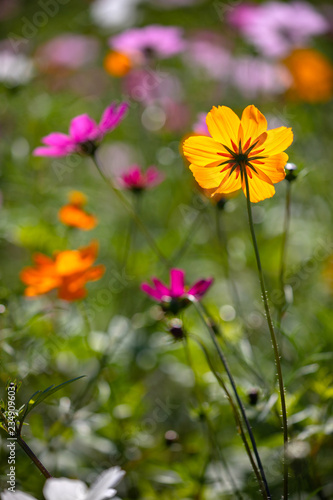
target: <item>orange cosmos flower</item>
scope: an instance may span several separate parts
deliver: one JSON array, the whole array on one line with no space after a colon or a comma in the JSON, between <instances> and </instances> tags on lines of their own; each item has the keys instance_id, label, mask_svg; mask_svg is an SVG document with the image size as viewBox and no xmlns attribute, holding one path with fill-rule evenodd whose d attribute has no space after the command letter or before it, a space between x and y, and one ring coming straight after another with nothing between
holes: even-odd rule
<instances>
[{"instance_id":1,"label":"orange cosmos flower","mask_svg":"<svg viewBox=\"0 0 333 500\"><path fill-rule=\"evenodd\" d=\"M184 141L183 146L184 155L191 163L189 167L200 186L211 191L211 195L232 193L242 188L246 195L245 175L248 176L250 196L250 202L257 202L273 196L275 192L273 184L277 183L285 178L284 166L288 160L288 155L283 152L292 142L293 134L290 128L281 127L267 131L267 120L255 106L251 105L246 107L240 119L230 108L223 106L213 107L206 117L207 126L211 137L205 136L191 136Z\"/></svg>"},{"instance_id":2,"label":"orange cosmos flower","mask_svg":"<svg viewBox=\"0 0 333 500\"><path fill-rule=\"evenodd\" d=\"M59 211L58 215L59 219L62 223L71 227L75 227L79 229L86 230L92 229L96 226L97 222L96 217L86 212L83 208L87 201L86 197L82 193L78 191L72 191L69 195L69 204L62 207Z\"/></svg>"},{"instance_id":3,"label":"orange cosmos flower","mask_svg":"<svg viewBox=\"0 0 333 500\"><path fill-rule=\"evenodd\" d=\"M71 301L83 298L87 293L85 286L88 281L95 281L101 278L105 271L104 265L92 267L97 257L98 245L94 240L88 247L77 249L79 250L68 250L57 253L53 259L41 254L36 254L34 257L35 266L24 268L20 274L20 278L27 286L24 294L28 297L35 297L46 293L54 289L58 289L58 297L64 300Z\"/></svg>"},{"instance_id":4,"label":"orange cosmos flower","mask_svg":"<svg viewBox=\"0 0 333 500\"><path fill-rule=\"evenodd\" d=\"M292 52L283 62L288 69L292 77L292 83L287 95L292 99L315 103L316 102L324 102L330 100L333 94L333 67L329 60L316 50L310 49L297 49Z\"/></svg>"},{"instance_id":5,"label":"orange cosmos flower","mask_svg":"<svg viewBox=\"0 0 333 500\"><path fill-rule=\"evenodd\" d=\"M104 67L107 72L113 76L118 77L122 77L126 75L131 69L133 65L132 60L125 54L120 52L114 51L110 51L107 55L104 60Z\"/></svg>"}]
</instances>

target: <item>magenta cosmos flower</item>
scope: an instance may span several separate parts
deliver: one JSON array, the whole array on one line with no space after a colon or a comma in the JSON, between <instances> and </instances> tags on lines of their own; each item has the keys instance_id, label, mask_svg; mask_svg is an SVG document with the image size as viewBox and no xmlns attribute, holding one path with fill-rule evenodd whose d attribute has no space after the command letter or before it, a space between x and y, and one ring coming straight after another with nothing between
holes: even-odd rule
<instances>
[{"instance_id":1,"label":"magenta cosmos flower","mask_svg":"<svg viewBox=\"0 0 333 500\"><path fill-rule=\"evenodd\" d=\"M311 5L305 2L300 1L288 2L271 1L261 5L246 3L240 4L230 11L228 18L230 23L240 29L248 41L254 45L263 55L271 57L276 57L280 58L286 56L292 49L307 45L311 37L322 34L329 30L329 24L321 14Z\"/></svg>"},{"instance_id":2,"label":"magenta cosmos flower","mask_svg":"<svg viewBox=\"0 0 333 500\"><path fill-rule=\"evenodd\" d=\"M76 117L71 121L68 135L58 132L54 132L43 138L42 142L46 145L41 147L36 148L32 153L36 156L41 156L60 157L75 153L86 154L86 155L93 154L99 143L107 133L115 129L123 118L128 108L128 104L124 102L118 106L114 104L105 109L99 125L87 114L83 114Z\"/></svg>"},{"instance_id":3,"label":"magenta cosmos flower","mask_svg":"<svg viewBox=\"0 0 333 500\"><path fill-rule=\"evenodd\" d=\"M133 191L134 192L140 192L146 189L152 188L160 184L164 180L165 176L155 167L151 166L145 171L138 165L132 165L129 169L122 173L118 180L118 182L121 188Z\"/></svg>"},{"instance_id":4,"label":"magenta cosmos flower","mask_svg":"<svg viewBox=\"0 0 333 500\"><path fill-rule=\"evenodd\" d=\"M135 59L139 57L144 62L152 57L156 57L161 59L173 56L181 52L185 49L185 42L182 37L183 33L181 28L170 26L151 25L141 28L136 28L127 30L120 34L109 39L109 44L112 49L118 52L124 53Z\"/></svg>"},{"instance_id":5,"label":"magenta cosmos flower","mask_svg":"<svg viewBox=\"0 0 333 500\"><path fill-rule=\"evenodd\" d=\"M181 269L174 269L176 268L170 270L170 287L168 287L156 278L152 278L153 287L146 283L142 283L141 288L142 290L156 301L160 302L164 310L177 314L179 310L187 306L193 298L197 300L200 300L210 287L214 279L204 279L197 281L189 290L185 285L185 272Z\"/></svg>"}]
</instances>

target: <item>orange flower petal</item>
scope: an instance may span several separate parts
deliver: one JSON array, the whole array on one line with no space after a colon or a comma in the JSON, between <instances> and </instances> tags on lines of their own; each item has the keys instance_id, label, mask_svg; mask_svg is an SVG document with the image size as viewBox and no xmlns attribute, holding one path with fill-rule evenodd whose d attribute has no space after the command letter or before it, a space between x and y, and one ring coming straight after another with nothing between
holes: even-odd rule
<instances>
[{"instance_id":1,"label":"orange flower petal","mask_svg":"<svg viewBox=\"0 0 333 500\"><path fill-rule=\"evenodd\" d=\"M129 72L132 67L132 62L130 58L125 54L116 51L112 51L105 57L104 62L104 67L107 72L113 76L118 77L123 77Z\"/></svg>"},{"instance_id":2,"label":"orange flower petal","mask_svg":"<svg viewBox=\"0 0 333 500\"><path fill-rule=\"evenodd\" d=\"M90 269L85 273L85 277L86 281L94 281L98 280L104 275L105 271L105 266L103 265L99 265Z\"/></svg>"},{"instance_id":3,"label":"orange flower petal","mask_svg":"<svg viewBox=\"0 0 333 500\"><path fill-rule=\"evenodd\" d=\"M205 136L200 136L194 135L186 139L183 144L183 151L185 156L189 162L195 165L203 167L208 165L215 166L219 165L223 162L225 158L217 154L219 152L223 154L227 153L225 149L218 143L213 139L209 137Z\"/></svg>"},{"instance_id":4,"label":"orange flower petal","mask_svg":"<svg viewBox=\"0 0 333 500\"><path fill-rule=\"evenodd\" d=\"M89 214L77 206L69 204L70 205L66 205L59 210L58 216L60 221L64 224L69 226L78 228L84 230L89 230L94 228L97 224L97 220L94 216Z\"/></svg>"},{"instance_id":5,"label":"orange flower petal","mask_svg":"<svg viewBox=\"0 0 333 500\"><path fill-rule=\"evenodd\" d=\"M239 117L228 107L224 106L218 106L217 108L213 107L211 111L207 114L206 122L208 129L212 137L216 141L225 145L231 149L233 149L232 142L237 145L238 140L238 136L240 121Z\"/></svg>"},{"instance_id":6,"label":"orange flower petal","mask_svg":"<svg viewBox=\"0 0 333 500\"><path fill-rule=\"evenodd\" d=\"M70 191L69 196L68 194L69 201L71 205L84 206L87 202L87 198L82 192L78 191Z\"/></svg>"},{"instance_id":7,"label":"orange flower petal","mask_svg":"<svg viewBox=\"0 0 333 500\"><path fill-rule=\"evenodd\" d=\"M58 295L59 299L70 301L78 300L84 298L87 294L87 292L85 288L80 288L74 291L70 291L66 286L61 286L58 291Z\"/></svg>"}]
</instances>

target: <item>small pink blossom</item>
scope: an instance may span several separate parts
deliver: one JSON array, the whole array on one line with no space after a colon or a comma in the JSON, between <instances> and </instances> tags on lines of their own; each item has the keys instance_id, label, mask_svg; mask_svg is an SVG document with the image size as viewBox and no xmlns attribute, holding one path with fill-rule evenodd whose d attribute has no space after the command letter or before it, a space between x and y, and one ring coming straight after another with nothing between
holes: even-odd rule
<instances>
[{"instance_id":1,"label":"small pink blossom","mask_svg":"<svg viewBox=\"0 0 333 500\"><path fill-rule=\"evenodd\" d=\"M197 115L197 120L193 126L193 132L200 135L210 136L206 122L206 118L207 114L202 112Z\"/></svg>"},{"instance_id":2,"label":"small pink blossom","mask_svg":"<svg viewBox=\"0 0 333 500\"><path fill-rule=\"evenodd\" d=\"M147 282L141 285L142 292L143 291L155 300L162 303L165 309L170 311L176 314L179 310L188 305L190 300L193 299L200 300L211 286L214 279L203 279L198 281L190 288L185 287L185 272L181 269L172 268L170 272L170 287L168 287L156 278L151 278L154 286L150 286Z\"/></svg>"},{"instance_id":3,"label":"small pink blossom","mask_svg":"<svg viewBox=\"0 0 333 500\"><path fill-rule=\"evenodd\" d=\"M109 39L109 44L112 49L119 52L125 53L135 58L141 57L143 63L148 60L153 56L161 59L171 57L181 52L185 49L185 42L182 37L183 32L181 28L171 26L151 25L146 27L129 29Z\"/></svg>"},{"instance_id":4,"label":"small pink blossom","mask_svg":"<svg viewBox=\"0 0 333 500\"><path fill-rule=\"evenodd\" d=\"M260 5L245 2L235 6L228 15L228 19L231 24L239 29L250 43L252 43L264 56L280 58L284 57L294 48L306 46L313 36L323 34L329 30L329 24L323 15L316 10L314 6L306 2L302 1L282 2L273 0Z\"/></svg>"},{"instance_id":5,"label":"small pink blossom","mask_svg":"<svg viewBox=\"0 0 333 500\"><path fill-rule=\"evenodd\" d=\"M123 188L129 190L136 192L140 192L146 189L152 188L160 184L164 180L165 176L155 167L151 166L145 171L138 165L132 165L129 169L122 174L118 180L119 185Z\"/></svg>"},{"instance_id":6,"label":"small pink blossom","mask_svg":"<svg viewBox=\"0 0 333 500\"><path fill-rule=\"evenodd\" d=\"M34 156L39 156L60 157L75 153L88 154L92 154L96 149L99 143L107 133L115 129L123 118L128 108L128 104L124 102L117 107L116 104L111 104L103 113L100 123L98 125L88 114L83 114L76 117L71 121L69 129L69 135L58 132L54 132L43 138L42 141L46 146L36 148L33 152Z\"/></svg>"}]
</instances>

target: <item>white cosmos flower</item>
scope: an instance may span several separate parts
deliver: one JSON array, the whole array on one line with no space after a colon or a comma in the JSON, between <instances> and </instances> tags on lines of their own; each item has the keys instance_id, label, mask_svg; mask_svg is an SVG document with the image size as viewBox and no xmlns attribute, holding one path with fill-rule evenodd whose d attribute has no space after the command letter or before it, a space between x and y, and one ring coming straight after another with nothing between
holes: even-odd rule
<instances>
[{"instance_id":1,"label":"white cosmos flower","mask_svg":"<svg viewBox=\"0 0 333 500\"><path fill-rule=\"evenodd\" d=\"M108 500L116 495L116 491L114 488L122 478L125 472L120 469L120 467L113 467L103 472L89 488L81 480L73 480L65 478L51 478L47 480L43 489L45 500ZM1 494L1 500L37 500L30 495L19 491L15 492L11 492L7 490Z\"/></svg>"}]
</instances>

